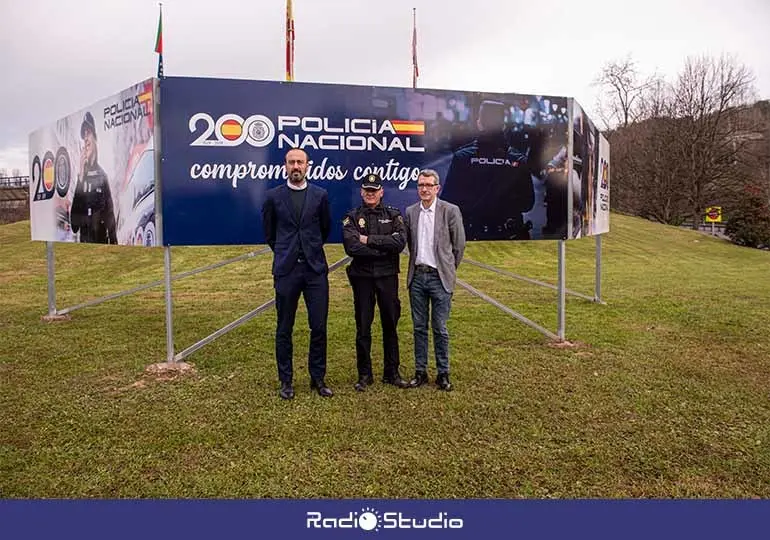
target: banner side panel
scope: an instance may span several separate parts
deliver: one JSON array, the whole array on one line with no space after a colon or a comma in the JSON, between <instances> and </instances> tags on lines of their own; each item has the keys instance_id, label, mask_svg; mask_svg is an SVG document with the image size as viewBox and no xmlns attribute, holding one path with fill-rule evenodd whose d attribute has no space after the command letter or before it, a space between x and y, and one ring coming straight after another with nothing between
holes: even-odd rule
<instances>
[{"instance_id":1,"label":"banner side panel","mask_svg":"<svg viewBox=\"0 0 770 540\"><path fill-rule=\"evenodd\" d=\"M148 79L31 133L29 142L31 181L30 187L31 240L129 245L158 245L155 232L154 157L154 134L153 79Z\"/></svg>"}]
</instances>

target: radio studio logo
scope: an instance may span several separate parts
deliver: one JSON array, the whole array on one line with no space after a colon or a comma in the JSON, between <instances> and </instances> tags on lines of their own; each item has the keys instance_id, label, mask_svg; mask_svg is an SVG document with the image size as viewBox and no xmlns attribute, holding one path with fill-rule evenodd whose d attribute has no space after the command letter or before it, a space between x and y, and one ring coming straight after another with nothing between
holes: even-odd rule
<instances>
[{"instance_id":1,"label":"radio studio logo","mask_svg":"<svg viewBox=\"0 0 770 540\"><path fill-rule=\"evenodd\" d=\"M198 134L189 146L218 147L234 147L245 143L258 148L265 147L276 141L278 149L285 150L294 148L318 150L368 151L379 150L385 152L425 152L419 138L425 134L425 123L420 121L388 119L382 120L366 118L346 118L335 120L326 117L279 115L274 122L266 116L259 114L244 117L231 113L225 114L216 119L206 113L199 112L189 118L188 127L191 134Z\"/></svg>"},{"instance_id":2,"label":"radio studio logo","mask_svg":"<svg viewBox=\"0 0 770 540\"><path fill-rule=\"evenodd\" d=\"M350 512L346 515L333 517L325 515L321 512L310 511L306 513L306 529L356 529L376 532L382 529L462 529L464 525L463 519L449 516L448 512L439 512L435 515L416 517L408 515L401 512L387 512L381 513L373 507L365 507L360 511Z\"/></svg>"}]
</instances>

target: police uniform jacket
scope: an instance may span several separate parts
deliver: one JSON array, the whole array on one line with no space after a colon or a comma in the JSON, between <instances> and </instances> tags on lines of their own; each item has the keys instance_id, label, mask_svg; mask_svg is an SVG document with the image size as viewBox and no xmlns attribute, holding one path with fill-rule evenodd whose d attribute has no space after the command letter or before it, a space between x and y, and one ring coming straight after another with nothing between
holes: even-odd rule
<instances>
[{"instance_id":1,"label":"police uniform jacket","mask_svg":"<svg viewBox=\"0 0 770 540\"><path fill-rule=\"evenodd\" d=\"M403 217L398 209L381 203L372 208L363 205L348 212L343 219L343 244L346 253L354 259L348 269L349 275L355 277L382 277L394 275L399 273L399 255L406 245L406 230ZM361 234L368 237L366 245L362 243L359 238Z\"/></svg>"},{"instance_id":2,"label":"police uniform jacket","mask_svg":"<svg viewBox=\"0 0 770 540\"><path fill-rule=\"evenodd\" d=\"M476 228L486 225L493 226L504 223L509 217L521 222L521 213L529 211L534 203L534 189L527 155L509 146L504 137L500 136L481 138L455 152L448 172L442 198L459 206L462 211L464 220Z\"/></svg>"},{"instance_id":3,"label":"police uniform jacket","mask_svg":"<svg viewBox=\"0 0 770 540\"><path fill-rule=\"evenodd\" d=\"M72 204L70 219L72 229L74 233L80 232L80 242L106 243L113 244L117 243L115 227L115 215L109 183L106 173L97 163L85 167L84 174L77 185Z\"/></svg>"}]
</instances>

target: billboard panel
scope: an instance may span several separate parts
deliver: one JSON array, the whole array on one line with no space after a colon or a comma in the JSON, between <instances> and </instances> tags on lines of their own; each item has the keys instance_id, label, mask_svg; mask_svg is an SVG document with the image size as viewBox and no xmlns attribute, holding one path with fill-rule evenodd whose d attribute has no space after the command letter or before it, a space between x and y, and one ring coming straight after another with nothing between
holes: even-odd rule
<instances>
[{"instance_id":1,"label":"billboard panel","mask_svg":"<svg viewBox=\"0 0 770 540\"><path fill-rule=\"evenodd\" d=\"M32 133L29 141L30 163L30 211L32 240L154 246L158 244L155 221L154 79L148 79Z\"/></svg>"},{"instance_id":2,"label":"billboard panel","mask_svg":"<svg viewBox=\"0 0 770 540\"><path fill-rule=\"evenodd\" d=\"M598 160L598 168L596 180L595 201L593 208L592 226L590 232L591 235L609 233L610 209L610 179L611 175L610 158L610 145L606 138L600 133L599 135Z\"/></svg>"},{"instance_id":3,"label":"billboard panel","mask_svg":"<svg viewBox=\"0 0 770 540\"><path fill-rule=\"evenodd\" d=\"M577 101L572 100L573 107L572 116L572 161L570 169L570 180L572 216L570 238L578 238L609 232L609 143L601 134Z\"/></svg>"},{"instance_id":4,"label":"billboard panel","mask_svg":"<svg viewBox=\"0 0 770 540\"><path fill-rule=\"evenodd\" d=\"M418 201L416 185L420 168L436 169L441 179L440 197L461 207L469 240L513 240L566 238L568 212L566 182L569 123L568 98L480 92L284 82L168 77L160 81L161 101L163 240L164 245L220 245L264 243L260 214L265 191L286 181L284 155L296 146L307 151L310 162L308 180L328 190L335 225L329 241L341 243L341 221L345 212L361 204L359 182L370 172L380 173L385 185L384 203L402 209Z\"/></svg>"}]
</instances>

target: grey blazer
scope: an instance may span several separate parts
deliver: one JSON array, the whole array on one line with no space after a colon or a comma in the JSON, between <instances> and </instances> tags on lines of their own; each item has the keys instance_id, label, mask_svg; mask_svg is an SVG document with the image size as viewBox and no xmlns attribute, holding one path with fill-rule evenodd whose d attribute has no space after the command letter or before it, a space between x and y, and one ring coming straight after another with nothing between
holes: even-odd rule
<instances>
[{"instance_id":1,"label":"grey blazer","mask_svg":"<svg viewBox=\"0 0 770 540\"><path fill-rule=\"evenodd\" d=\"M459 207L438 198L436 202L434 225L434 245L438 271L443 287L447 292L452 293L454 289L456 280L456 270L459 266L463 257L466 240L462 217ZM418 224L421 201L406 208L405 223L408 231L407 238L409 254L409 260L407 276L407 288L411 285L415 269L415 264L418 248Z\"/></svg>"}]
</instances>

